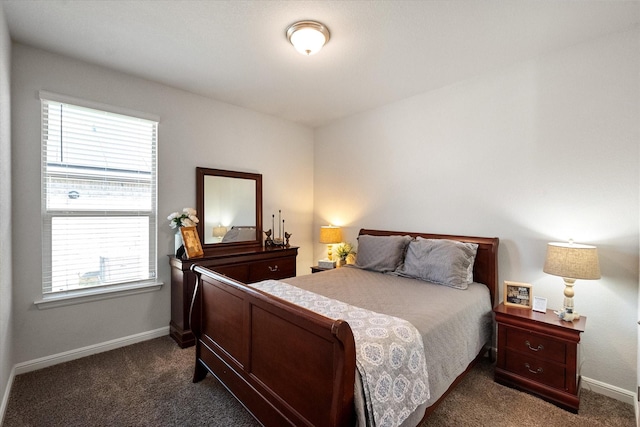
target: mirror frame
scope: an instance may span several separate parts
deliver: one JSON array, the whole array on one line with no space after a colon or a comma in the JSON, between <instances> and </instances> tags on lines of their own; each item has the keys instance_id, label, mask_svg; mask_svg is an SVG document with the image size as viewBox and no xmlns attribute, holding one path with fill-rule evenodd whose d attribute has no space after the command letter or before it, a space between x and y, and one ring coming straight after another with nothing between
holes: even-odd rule
<instances>
[{"instance_id":1,"label":"mirror frame","mask_svg":"<svg viewBox=\"0 0 640 427\"><path fill-rule=\"evenodd\" d=\"M246 249L262 247L262 236L263 232L262 217L262 175L260 174L196 167L196 209L201 220L197 225L197 229L204 251L214 252L218 250L228 250L234 248L246 248ZM251 240L239 242L219 243L212 243L204 244L204 220L205 216L204 207L204 182L206 176L214 176L254 180L256 184L255 204L256 208L255 216L256 232L256 236L255 240Z\"/></svg>"}]
</instances>

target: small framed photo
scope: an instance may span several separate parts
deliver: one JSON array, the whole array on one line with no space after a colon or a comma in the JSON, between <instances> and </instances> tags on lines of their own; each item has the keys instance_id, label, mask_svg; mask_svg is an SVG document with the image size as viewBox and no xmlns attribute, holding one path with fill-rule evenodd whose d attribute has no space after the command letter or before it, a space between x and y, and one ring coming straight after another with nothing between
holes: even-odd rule
<instances>
[{"instance_id":1,"label":"small framed photo","mask_svg":"<svg viewBox=\"0 0 640 427\"><path fill-rule=\"evenodd\" d=\"M200 257L204 255L203 249L201 245L196 226L192 226L190 227L181 227L180 229L187 258L188 259Z\"/></svg>"},{"instance_id":2,"label":"small framed photo","mask_svg":"<svg viewBox=\"0 0 640 427\"><path fill-rule=\"evenodd\" d=\"M504 281L504 305L531 309L532 305L532 285L518 282Z\"/></svg>"},{"instance_id":3,"label":"small framed photo","mask_svg":"<svg viewBox=\"0 0 640 427\"><path fill-rule=\"evenodd\" d=\"M532 309L535 311L546 313L547 307L547 299L542 297L534 296L533 299L533 304Z\"/></svg>"}]
</instances>

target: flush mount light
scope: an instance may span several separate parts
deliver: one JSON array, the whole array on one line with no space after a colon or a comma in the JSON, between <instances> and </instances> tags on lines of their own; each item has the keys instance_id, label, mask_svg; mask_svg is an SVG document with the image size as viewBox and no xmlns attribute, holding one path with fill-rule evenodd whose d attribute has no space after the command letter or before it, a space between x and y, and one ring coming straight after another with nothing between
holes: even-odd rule
<instances>
[{"instance_id":1,"label":"flush mount light","mask_svg":"<svg viewBox=\"0 0 640 427\"><path fill-rule=\"evenodd\" d=\"M315 21L299 21L288 27L286 31L287 38L297 51L308 56L316 53L330 40L330 34L328 28L324 25Z\"/></svg>"}]
</instances>

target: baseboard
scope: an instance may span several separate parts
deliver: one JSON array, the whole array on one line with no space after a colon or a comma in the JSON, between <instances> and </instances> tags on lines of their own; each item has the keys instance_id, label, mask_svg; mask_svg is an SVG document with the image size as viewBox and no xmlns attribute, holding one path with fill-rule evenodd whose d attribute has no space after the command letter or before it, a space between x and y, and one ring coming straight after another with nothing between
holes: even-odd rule
<instances>
[{"instance_id":1,"label":"baseboard","mask_svg":"<svg viewBox=\"0 0 640 427\"><path fill-rule=\"evenodd\" d=\"M3 426L4 417L6 410L9 398L10 392L15 376L15 365L11 371L4 393L2 400L0 404L0 426Z\"/></svg>"},{"instance_id":2,"label":"baseboard","mask_svg":"<svg viewBox=\"0 0 640 427\"><path fill-rule=\"evenodd\" d=\"M582 388L600 394L604 395L636 407L636 414L638 413L636 395L632 392L615 386L582 376L581 381Z\"/></svg>"},{"instance_id":3,"label":"baseboard","mask_svg":"<svg viewBox=\"0 0 640 427\"><path fill-rule=\"evenodd\" d=\"M52 355L29 361L16 364L14 368L15 375L19 375L25 373L41 369L58 364L70 361L122 347L148 340L168 335L169 333L169 326L133 335L97 344Z\"/></svg>"},{"instance_id":4,"label":"baseboard","mask_svg":"<svg viewBox=\"0 0 640 427\"><path fill-rule=\"evenodd\" d=\"M12 386L16 375L22 374L80 358L126 346L140 342L169 335L169 326L133 335L101 343L65 352L52 355L30 361L19 363L13 366L0 405L0 426L2 426Z\"/></svg>"}]
</instances>

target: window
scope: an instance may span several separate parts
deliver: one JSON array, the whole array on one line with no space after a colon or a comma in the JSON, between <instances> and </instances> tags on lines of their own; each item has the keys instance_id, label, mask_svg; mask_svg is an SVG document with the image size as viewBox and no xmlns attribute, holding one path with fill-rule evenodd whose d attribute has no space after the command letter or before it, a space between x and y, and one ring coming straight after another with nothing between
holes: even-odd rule
<instances>
[{"instance_id":1,"label":"window","mask_svg":"<svg viewBox=\"0 0 640 427\"><path fill-rule=\"evenodd\" d=\"M42 112L42 188L43 294L50 295L90 288L102 288L155 281L157 264L156 247L157 223L156 192L156 163L157 121L138 113L125 115L111 107L101 106L48 93L41 92Z\"/></svg>"}]
</instances>

